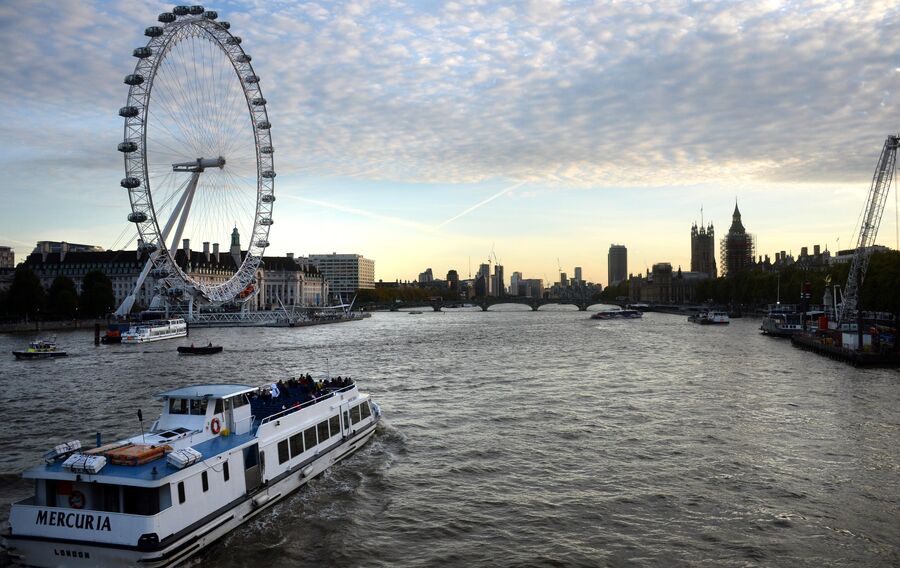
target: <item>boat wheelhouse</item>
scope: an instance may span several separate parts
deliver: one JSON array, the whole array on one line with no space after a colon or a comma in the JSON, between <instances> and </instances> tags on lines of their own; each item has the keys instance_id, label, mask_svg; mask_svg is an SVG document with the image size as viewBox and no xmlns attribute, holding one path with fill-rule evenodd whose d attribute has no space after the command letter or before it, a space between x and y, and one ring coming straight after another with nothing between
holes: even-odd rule
<instances>
[{"instance_id":1,"label":"boat wheelhouse","mask_svg":"<svg viewBox=\"0 0 900 568\"><path fill-rule=\"evenodd\" d=\"M182 388L160 394L164 410L147 433L87 450L76 440L56 447L45 455L45 464L23 472L24 477L35 481L35 495L11 506L8 540L13 558L33 566L83 565L126 566L168 566L182 562L244 522L250 520L365 444L373 435L381 414L378 406L351 381L319 383L283 383L268 390L241 385L213 384Z\"/></svg>"},{"instance_id":2,"label":"boat wheelhouse","mask_svg":"<svg viewBox=\"0 0 900 568\"><path fill-rule=\"evenodd\" d=\"M182 318L152 320L133 324L129 329L121 334L121 343L132 344L151 342L187 336L187 322Z\"/></svg>"}]
</instances>

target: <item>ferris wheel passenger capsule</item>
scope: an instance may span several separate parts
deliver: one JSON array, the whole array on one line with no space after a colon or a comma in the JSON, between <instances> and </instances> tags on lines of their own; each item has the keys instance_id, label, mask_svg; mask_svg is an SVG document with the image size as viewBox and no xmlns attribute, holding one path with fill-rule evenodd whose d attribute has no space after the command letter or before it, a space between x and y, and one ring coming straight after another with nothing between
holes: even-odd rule
<instances>
[{"instance_id":1,"label":"ferris wheel passenger capsule","mask_svg":"<svg viewBox=\"0 0 900 568\"><path fill-rule=\"evenodd\" d=\"M143 46L145 47L140 47L136 48L133 52L133 56L137 58L143 59L147 58L151 56L153 52L149 47Z\"/></svg>"},{"instance_id":2,"label":"ferris wheel passenger capsule","mask_svg":"<svg viewBox=\"0 0 900 568\"><path fill-rule=\"evenodd\" d=\"M271 128L271 125L269 121L261 121L257 124L257 128L261 130L267 130Z\"/></svg>"},{"instance_id":3,"label":"ferris wheel passenger capsule","mask_svg":"<svg viewBox=\"0 0 900 568\"><path fill-rule=\"evenodd\" d=\"M158 21L162 23L170 23L175 21L176 17L175 13L169 12L163 12L158 17Z\"/></svg>"},{"instance_id":4,"label":"ferris wheel passenger capsule","mask_svg":"<svg viewBox=\"0 0 900 568\"><path fill-rule=\"evenodd\" d=\"M262 248L268 248L269 246L269 241L265 240L259 240L256 242L256 246Z\"/></svg>"},{"instance_id":5,"label":"ferris wheel passenger capsule","mask_svg":"<svg viewBox=\"0 0 900 568\"><path fill-rule=\"evenodd\" d=\"M273 220L270 218L263 218L259 220L260 225L266 226L270 226L273 224Z\"/></svg>"},{"instance_id":6,"label":"ferris wheel passenger capsule","mask_svg":"<svg viewBox=\"0 0 900 568\"><path fill-rule=\"evenodd\" d=\"M176 16L184 16L189 14L190 10L189 6L180 5L175 7L171 12Z\"/></svg>"},{"instance_id":7,"label":"ferris wheel passenger capsule","mask_svg":"<svg viewBox=\"0 0 900 568\"><path fill-rule=\"evenodd\" d=\"M259 83L260 78L256 75L249 75L244 77L244 81L249 84L254 84Z\"/></svg>"},{"instance_id":8,"label":"ferris wheel passenger capsule","mask_svg":"<svg viewBox=\"0 0 900 568\"><path fill-rule=\"evenodd\" d=\"M139 108L132 106L126 106L120 108L118 114L122 117L126 118L130 118L138 116L139 112Z\"/></svg>"},{"instance_id":9,"label":"ferris wheel passenger capsule","mask_svg":"<svg viewBox=\"0 0 900 568\"><path fill-rule=\"evenodd\" d=\"M145 29L144 35L148 37L158 37L162 35L163 31L162 27L156 26L150 26ZM172 14L167 13L167 15L174 17Z\"/></svg>"},{"instance_id":10,"label":"ferris wheel passenger capsule","mask_svg":"<svg viewBox=\"0 0 900 568\"><path fill-rule=\"evenodd\" d=\"M128 153L136 151L138 147L136 142L130 141L125 141L118 144L117 148L120 152L124 153Z\"/></svg>"},{"instance_id":11,"label":"ferris wheel passenger capsule","mask_svg":"<svg viewBox=\"0 0 900 568\"><path fill-rule=\"evenodd\" d=\"M234 59L240 63L249 63L252 59L250 55L245 53L243 53L239 55Z\"/></svg>"},{"instance_id":12,"label":"ferris wheel passenger capsule","mask_svg":"<svg viewBox=\"0 0 900 568\"><path fill-rule=\"evenodd\" d=\"M210 20L215 20L219 17L216 11L206 11L203 15L204 18Z\"/></svg>"},{"instance_id":13,"label":"ferris wheel passenger capsule","mask_svg":"<svg viewBox=\"0 0 900 568\"><path fill-rule=\"evenodd\" d=\"M256 97L251 100L251 104L254 106L263 106L267 104L266 98L262 97Z\"/></svg>"},{"instance_id":14,"label":"ferris wheel passenger capsule","mask_svg":"<svg viewBox=\"0 0 900 568\"><path fill-rule=\"evenodd\" d=\"M194 5L189 8L189 13L192 15L200 15L204 13L205 9L203 6L198 5Z\"/></svg>"},{"instance_id":15,"label":"ferris wheel passenger capsule","mask_svg":"<svg viewBox=\"0 0 900 568\"><path fill-rule=\"evenodd\" d=\"M142 84L144 81L143 75L137 74L130 74L125 77L124 82L126 84L133 86Z\"/></svg>"},{"instance_id":16,"label":"ferris wheel passenger capsule","mask_svg":"<svg viewBox=\"0 0 900 568\"><path fill-rule=\"evenodd\" d=\"M232 36L226 39L226 44L231 45L240 45L242 42L242 38L239 36Z\"/></svg>"},{"instance_id":17,"label":"ferris wheel passenger capsule","mask_svg":"<svg viewBox=\"0 0 900 568\"><path fill-rule=\"evenodd\" d=\"M276 173L271 170L267 170L262 172L262 174L261 174L263 178L272 179L276 177Z\"/></svg>"},{"instance_id":18,"label":"ferris wheel passenger capsule","mask_svg":"<svg viewBox=\"0 0 900 568\"><path fill-rule=\"evenodd\" d=\"M275 196L271 194L266 194L261 197L261 201L264 203L273 203L275 200Z\"/></svg>"},{"instance_id":19,"label":"ferris wheel passenger capsule","mask_svg":"<svg viewBox=\"0 0 900 568\"><path fill-rule=\"evenodd\" d=\"M261 147L260 148L260 153L263 154L273 154L275 149L271 146L263 146Z\"/></svg>"},{"instance_id":20,"label":"ferris wheel passenger capsule","mask_svg":"<svg viewBox=\"0 0 900 568\"><path fill-rule=\"evenodd\" d=\"M139 178L133 177L127 177L120 180L120 185L124 188L129 189L133 189L138 187L142 184Z\"/></svg>"},{"instance_id":21,"label":"ferris wheel passenger capsule","mask_svg":"<svg viewBox=\"0 0 900 568\"><path fill-rule=\"evenodd\" d=\"M129 222L136 223L144 223L147 219L147 215L142 212L134 212L129 214L127 218Z\"/></svg>"}]
</instances>

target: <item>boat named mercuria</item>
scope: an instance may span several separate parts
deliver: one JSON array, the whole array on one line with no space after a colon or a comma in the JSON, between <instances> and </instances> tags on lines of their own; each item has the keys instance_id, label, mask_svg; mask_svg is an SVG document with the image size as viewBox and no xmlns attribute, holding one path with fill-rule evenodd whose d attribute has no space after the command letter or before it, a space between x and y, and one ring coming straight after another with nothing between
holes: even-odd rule
<instances>
[{"instance_id":1,"label":"boat named mercuria","mask_svg":"<svg viewBox=\"0 0 900 568\"><path fill-rule=\"evenodd\" d=\"M182 388L159 394L164 404L161 415L146 434L86 450L78 440L58 445L44 456L46 464L26 471L22 476L35 480L36 494L11 506L8 538L12 558L32 566L85 565L121 566L138 564L150 567L176 565L278 502L329 467L354 453L372 437L381 414L377 405L348 378L314 382L308 376L260 389L243 385L213 384Z\"/></svg>"}]
</instances>

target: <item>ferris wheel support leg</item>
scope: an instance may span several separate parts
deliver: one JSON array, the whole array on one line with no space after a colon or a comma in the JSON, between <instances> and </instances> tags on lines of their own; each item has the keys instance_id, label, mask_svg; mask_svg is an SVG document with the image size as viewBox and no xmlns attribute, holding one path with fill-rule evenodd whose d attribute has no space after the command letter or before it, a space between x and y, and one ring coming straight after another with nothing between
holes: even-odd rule
<instances>
[{"instance_id":1,"label":"ferris wheel support leg","mask_svg":"<svg viewBox=\"0 0 900 568\"><path fill-rule=\"evenodd\" d=\"M127 317L131 310L136 300L136 297L140 291L149 272L153 265L154 255L151 255L138 277L134 288L131 294L126 297L115 313L116 317Z\"/></svg>"},{"instance_id":2,"label":"ferris wheel support leg","mask_svg":"<svg viewBox=\"0 0 900 568\"><path fill-rule=\"evenodd\" d=\"M170 250L174 252L177 248L185 227L190 211L191 206L199 178L200 172L194 172L182 198L185 199L176 231ZM173 212L173 215L177 213Z\"/></svg>"}]
</instances>

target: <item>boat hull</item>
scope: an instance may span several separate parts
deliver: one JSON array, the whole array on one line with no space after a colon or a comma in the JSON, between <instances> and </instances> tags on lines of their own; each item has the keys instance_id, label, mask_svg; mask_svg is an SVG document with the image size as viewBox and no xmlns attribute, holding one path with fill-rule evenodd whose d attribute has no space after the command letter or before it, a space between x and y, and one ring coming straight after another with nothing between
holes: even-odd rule
<instances>
[{"instance_id":1,"label":"boat hull","mask_svg":"<svg viewBox=\"0 0 900 568\"><path fill-rule=\"evenodd\" d=\"M222 346L202 347L195 347L179 346L177 350L179 354L190 355L207 355L216 354L222 352L223 348Z\"/></svg>"},{"instance_id":2,"label":"boat hull","mask_svg":"<svg viewBox=\"0 0 900 568\"><path fill-rule=\"evenodd\" d=\"M313 462L301 464L275 479L258 491L218 511L206 519L202 525L170 542L150 550L141 550L137 547L109 545L105 546L81 542L28 537L11 534L5 537L12 547L10 555L15 559L30 566L46 567L67 566L132 566L137 565L153 568L173 566L181 563L224 536L242 524L256 517L287 497L333 465L350 456L367 443L375 433L378 420L366 429L317 457Z\"/></svg>"},{"instance_id":3,"label":"boat hull","mask_svg":"<svg viewBox=\"0 0 900 568\"><path fill-rule=\"evenodd\" d=\"M65 351L44 352L32 352L12 351L15 358L20 360L35 359L42 359L62 357L68 356Z\"/></svg>"}]
</instances>

